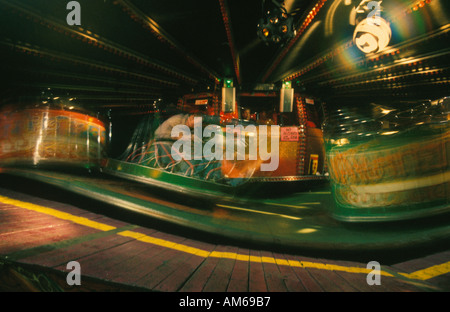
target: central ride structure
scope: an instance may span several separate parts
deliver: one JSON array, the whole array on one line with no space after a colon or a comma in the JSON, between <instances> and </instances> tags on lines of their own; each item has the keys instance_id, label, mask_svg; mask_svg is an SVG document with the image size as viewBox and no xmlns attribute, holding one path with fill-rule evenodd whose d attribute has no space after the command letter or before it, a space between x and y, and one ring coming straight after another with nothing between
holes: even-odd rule
<instances>
[{"instance_id":1,"label":"central ride structure","mask_svg":"<svg viewBox=\"0 0 450 312\"><path fill-rule=\"evenodd\" d=\"M103 168L106 173L177 191L204 196L208 194L215 196L261 196L262 191L266 196L268 191L278 195L280 191L298 192L327 181L323 135L320 127L325 113L324 104L317 99L294 93L289 97L283 92L260 92L232 94L230 102L227 88L223 88L222 95L217 92L189 94L180 99L177 105L177 110L169 113L163 108L153 113L145 115L137 126L128 146L122 155L116 159L108 159ZM186 123L189 115L197 116L191 130ZM169 133L164 136L161 129Z\"/></svg>"}]
</instances>

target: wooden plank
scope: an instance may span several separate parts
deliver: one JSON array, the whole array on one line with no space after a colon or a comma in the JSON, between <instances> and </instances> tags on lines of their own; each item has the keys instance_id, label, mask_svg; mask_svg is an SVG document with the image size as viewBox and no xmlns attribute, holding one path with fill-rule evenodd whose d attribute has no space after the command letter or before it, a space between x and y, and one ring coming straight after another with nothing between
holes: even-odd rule
<instances>
[{"instance_id":1,"label":"wooden plank","mask_svg":"<svg viewBox=\"0 0 450 312\"><path fill-rule=\"evenodd\" d=\"M321 286L326 292L342 292L346 290L345 287L343 287L334 281L336 279L334 275L337 273L330 271L325 272L319 269L314 269L308 268L306 269L310 274Z\"/></svg>"},{"instance_id":2,"label":"wooden plank","mask_svg":"<svg viewBox=\"0 0 450 312\"><path fill-rule=\"evenodd\" d=\"M201 263L195 271L189 278L184 285L180 288L179 292L200 292L203 290L204 286L208 280L219 260L220 259L214 258L207 258Z\"/></svg>"},{"instance_id":3,"label":"wooden plank","mask_svg":"<svg viewBox=\"0 0 450 312\"><path fill-rule=\"evenodd\" d=\"M277 253L273 253L273 257L278 261L283 264L277 264L279 270L284 282L286 286L287 291L292 292L303 292L307 291L307 290L291 266L284 264L287 260L287 258L282 254Z\"/></svg>"},{"instance_id":4,"label":"wooden plank","mask_svg":"<svg viewBox=\"0 0 450 312\"><path fill-rule=\"evenodd\" d=\"M22 217L26 215L30 218L49 217L48 215L35 211L20 207L13 206L16 208L14 209L2 210L1 212L2 218L1 222L2 222L6 219L11 219L19 221L26 221L26 219L22 218Z\"/></svg>"},{"instance_id":5,"label":"wooden plank","mask_svg":"<svg viewBox=\"0 0 450 312\"><path fill-rule=\"evenodd\" d=\"M248 292L249 270L249 261L240 260L236 260L234 264L233 270L230 279L227 289L227 292ZM240 248L236 251L240 255L249 255L249 250Z\"/></svg>"},{"instance_id":6,"label":"wooden plank","mask_svg":"<svg viewBox=\"0 0 450 312\"><path fill-rule=\"evenodd\" d=\"M366 274L362 274L343 272L336 272L336 274L346 281L349 284L357 291L362 292L378 292L387 290L383 287L379 287L379 285L369 285L367 282L367 276ZM381 280L384 282L385 277L381 277Z\"/></svg>"},{"instance_id":7,"label":"wooden plank","mask_svg":"<svg viewBox=\"0 0 450 312\"><path fill-rule=\"evenodd\" d=\"M180 292L201 292L215 268L220 259L218 258L206 258L201 263L195 271L189 278L183 286L181 287ZM216 246L216 250L215 248L214 251L221 251L220 246Z\"/></svg>"},{"instance_id":8,"label":"wooden plank","mask_svg":"<svg viewBox=\"0 0 450 312\"><path fill-rule=\"evenodd\" d=\"M422 270L433 266L442 264L450 261L450 251L445 251L447 252L442 252L426 256L419 259L414 259L395 264L390 267L400 272L408 273L412 273L416 271Z\"/></svg>"},{"instance_id":9,"label":"wooden plank","mask_svg":"<svg viewBox=\"0 0 450 312\"><path fill-rule=\"evenodd\" d=\"M164 279L175 271L181 266L183 265L185 261L191 257L191 254L184 253L174 250L167 249L164 253L159 265L152 271L142 278L136 281L136 285L147 288L152 289L161 283Z\"/></svg>"},{"instance_id":10,"label":"wooden plank","mask_svg":"<svg viewBox=\"0 0 450 312\"><path fill-rule=\"evenodd\" d=\"M205 258L193 255L186 259L184 265L175 270L172 274L170 274L155 287L154 286L153 291L172 292L180 291L179 290L190 276L204 260Z\"/></svg>"},{"instance_id":11,"label":"wooden plank","mask_svg":"<svg viewBox=\"0 0 450 312\"><path fill-rule=\"evenodd\" d=\"M173 273L168 275L161 283L152 289L156 291L174 292L179 290L189 278L194 271L198 268L205 258L200 256L192 255L186 259L183 264L178 267ZM191 240L186 241L188 242L184 242L189 246L203 250L208 250L212 251L215 246L207 243L196 242Z\"/></svg>"},{"instance_id":12,"label":"wooden plank","mask_svg":"<svg viewBox=\"0 0 450 312\"><path fill-rule=\"evenodd\" d=\"M144 243L132 240L110 248L100 250L96 253L90 255L76 260L80 263L82 275L84 275L109 280L112 272L114 272L118 264L128 259L132 255L136 253L142 252L142 248L146 245ZM54 267L56 269L66 272L66 265Z\"/></svg>"},{"instance_id":13,"label":"wooden plank","mask_svg":"<svg viewBox=\"0 0 450 312\"><path fill-rule=\"evenodd\" d=\"M295 273L307 292L321 292L325 291L323 287L321 286L317 280L313 278L309 271L305 268L292 266L291 268ZM288 261L290 260L299 261L298 257L296 256L285 254L284 256Z\"/></svg>"},{"instance_id":14,"label":"wooden plank","mask_svg":"<svg viewBox=\"0 0 450 312\"><path fill-rule=\"evenodd\" d=\"M48 225L44 227L20 232L19 235L2 235L2 239L1 243L0 252L4 255L26 249L36 247L41 245L53 243L76 237L82 233L92 233L97 230L87 228L76 224L69 224L64 224Z\"/></svg>"},{"instance_id":15,"label":"wooden plank","mask_svg":"<svg viewBox=\"0 0 450 312\"><path fill-rule=\"evenodd\" d=\"M116 235L117 234L106 235L107 233L100 233L105 235L101 237L66 247L45 252L32 256L21 259L20 262L25 263L49 267L56 267L66 265L69 261L82 259L82 258L99 252L99 251L108 249L123 244L132 240L131 238L127 238Z\"/></svg>"},{"instance_id":16,"label":"wooden plank","mask_svg":"<svg viewBox=\"0 0 450 312\"><path fill-rule=\"evenodd\" d=\"M72 222L41 214L37 213L30 213L23 210L21 214L11 215L4 217L1 224L0 235L4 235L9 233L13 233L29 229L38 228L49 225L55 224L68 224Z\"/></svg>"},{"instance_id":17,"label":"wooden plank","mask_svg":"<svg viewBox=\"0 0 450 312\"><path fill-rule=\"evenodd\" d=\"M448 272L447 274L436 276L438 277L434 277L426 281L429 283L433 286L437 287L439 291L446 292L450 292L450 275Z\"/></svg>"},{"instance_id":18,"label":"wooden plank","mask_svg":"<svg viewBox=\"0 0 450 312\"><path fill-rule=\"evenodd\" d=\"M427 289L420 287L422 286L419 285L423 283L417 283L413 281L407 279L403 279L395 277L391 278L392 277L383 278L382 276L381 285L377 287L379 287L379 291L394 292L421 292ZM426 290L430 290L429 288Z\"/></svg>"},{"instance_id":19,"label":"wooden plank","mask_svg":"<svg viewBox=\"0 0 450 312\"><path fill-rule=\"evenodd\" d=\"M203 291L208 292L225 292L227 289L233 270L236 260L234 259L224 258L219 260L210 277L204 286ZM239 248L231 246L223 246L223 252L227 252L235 254Z\"/></svg>"},{"instance_id":20,"label":"wooden plank","mask_svg":"<svg viewBox=\"0 0 450 312\"><path fill-rule=\"evenodd\" d=\"M445 252L441 252L430 255L425 257L425 259L428 259L434 263L437 264L445 263L450 261L450 251L443 251Z\"/></svg>"},{"instance_id":21,"label":"wooden plank","mask_svg":"<svg viewBox=\"0 0 450 312\"><path fill-rule=\"evenodd\" d=\"M38 220L40 219L51 218L50 216L37 212L24 209L25 208L20 208L6 211L2 211L1 216L1 224L5 224L11 222L18 222L16 223L25 222L31 220Z\"/></svg>"},{"instance_id":22,"label":"wooden plank","mask_svg":"<svg viewBox=\"0 0 450 312\"><path fill-rule=\"evenodd\" d=\"M316 278L320 284L322 280L322 287L327 291L342 291L347 292L360 291L391 292L414 291L420 290L414 286L416 285L410 284L402 278L396 277L381 276L382 281L381 285L374 285L372 286L368 285L366 279L368 274L362 273L353 273L336 270L337 271L327 271L325 270L321 272L319 270L308 268L309 271L315 270L314 278ZM306 258L302 261L309 261L326 264L337 265L347 267L351 267L366 268L368 264L349 261L339 261L328 259L316 259ZM383 267L382 265L381 269L391 271L390 267ZM326 284L327 279L331 283Z\"/></svg>"},{"instance_id":23,"label":"wooden plank","mask_svg":"<svg viewBox=\"0 0 450 312\"><path fill-rule=\"evenodd\" d=\"M366 281L366 274L358 273L351 273L343 272L338 270L334 271L322 270L317 270L308 268L308 270L313 270L314 272L313 277L320 282L319 280L326 282L326 280L330 280L329 286L325 287L323 284L322 286L327 292L326 288L330 286L330 291L335 291L354 292L359 290L358 286L365 287L361 284L361 280L357 277L363 277L363 281ZM310 258L302 257L301 261L305 261L323 264L327 264L345 267L366 268L367 264L358 262L337 260L326 259L320 258ZM357 285L354 284L355 281L359 281ZM344 276L348 277L347 280Z\"/></svg>"},{"instance_id":24,"label":"wooden plank","mask_svg":"<svg viewBox=\"0 0 450 312\"><path fill-rule=\"evenodd\" d=\"M276 262L274 256L271 252L265 251L261 251L260 253L262 257L273 260L274 263L263 262L263 269L268 291L271 292L286 292L287 288L284 283L284 279L280 272L280 271Z\"/></svg>"},{"instance_id":25,"label":"wooden plank","mask_svg":"<svg viewBox=\"0 0 450 312\"><path fill-rule=\"evenodd\" d=\"M338 286L341 290L341 291L348 292L353 292L357 291L357 288L356 288L350 283L334 271L325 271L321 270L320 273L316 271L315 275L316 274L326 276L326 278L332 282L333 284ZM314 273L312 276L315 277ZM315 270L313 269L312 269L310 270Z\"/></svg>"},{"instance_id":26,"label":"wooden plank","mask_svg":"<svg viewBox=\"0 0 450 312\"><path fill-rule=\"evenodd\" d=\"M395 292L416 291L420 291L420 288L416 287L412 282L410 285L409 281L395 277L380 276L380 285L369 285L366 279L367 275L363 274L359 274L343 272L336 272L336 274L343 278L355 288L359 291L364 292Z\"/></svg>"},{"instance_id":27,"label":"wooden plank","mask_svg":"<svg viewBox=\"0 0 450 312\"><path fill-rule=\"evenodd\" d=\"M409 260L404 262L393 265L391 265L392 269L398 272L409 273L410 273L427 268L428 268L436 264L434 261L427 260L421 259L412 259L414 260Z\"/></svg>"},{"instance_id":28,"label":"wooden plank","mask_svg":"<svg viewBox=\"0 0 450 312\"><path fill-rule=\"evenodd\" d=\"M308 271L315 274L311 274L321 285L322 288L326 291L366 291L364 292L374 291L378 292L385 291L417 291L420 289L419 284L411 283L401 276L393 277L381 276L382 284L372 286L368 285L366 279L368 274L360 273L353 273L336 270L337 271L330 271L317 269L307 268ZM326 259L319 259L315 258L301 257L301 261L305 261L324 264L336 265L346 267L351 267L366 268L367 264L358 262ZM382 266L381 269L391 271L395 273L395 270L391 268Z\"/></svg>"},{"instance_id":29,"label":"wooden plank","mask_svg":"<svg viewBox=\"0 0 450 312\"><path fill-rule=\"evenodd\" d=\"M13 205L0 202L0 212L8 212L12 210L13 210L22 209Z\"/></svg>"},{"instance_id":30,"label":"wooden plank","mask_svg":"<svg viewBox=\"0 0 450 312\"><path fill-rule=\"evenodd\" d=\"M268 291L265 279L263 266L261 262L259 261L250 261L249 268L249 291L252 292L266 292ZM250 250L250 257L254 256L255 258L254 259L261 257L260 252L254 250Z\"/></svg>"},{"instance_id":31,"label":"wooden plank","mask_svg":"<svg viewBox=\"0 0 450 312\"><path fill-rule=\"evenodd\" d=\"M1 225L0 234L1 241L0 242L0 247L3 241L7 241L9 236L10 237L22 235L27 235L23 232L27 232L44 228L52 226L60 226L66 224L70 224L70 222L59 220L55 220L47 218L37 217L39 218L30 219L22 221L19 220L17 221L6 222Z\"/></svg>"},{"instance_id":32,"label":"wooden plank","mask_svg":"<svg viewBox=\"0 0 450 312\"><path fill-rule=\"evenodd\" d=\"M145 260L145 264L141 271L138 278L134 280L133 284L143 287L153 288L157 285L169 274L178 268L180 262L182 262L185 257L189 257L191 255L168 247L155 245L148 243L145 248L149 250L153 255ZM169 243L183 243L186 239L182 237L160 232L154 232L152 237L161 239ZM155 255L155 250L157 251Z\"/></svg>"},{"instance_id":33,"label":"wooden plank","mask_svg":"<svg viewBox=\"0 0 450 312\"><path fill-rule=\"evenodd\" d=\"M368 285L366 279L368 274L358 273L349 273L338 271L336 271L337 274L346 280L355 288L361 291L394 292L428 291L432 289L426 283L413 281L406 278L398 274L398 269L388 266L381 265L381 270L393 274L394 276L380 276L381 285ZM319 261L323 263L325 262L343 266L364 268L368 267L366 263L362 263L347 261L337 261L320 259ZM412 261L409 265L413 264Z\"/></svg>"},{"instance_id":34,"label":"wooden plank","mask_svg":"<svg viewBox=\"0 0 450 312\"><path fill-rule=\"evenodd\" d=\"M327 284L328 286L322 285L325 291L338 291L351 292L360 291L361 288L369 291L368 285L366 281L367 274L361 273L354 273L335 270L337 271L319 269L307 268L307 269L318 282ZM301 261L316 263L321 264L341 266L341 267L366 268L367 264L358 262L317 258L311 258L302 256L300 260ZM373 289L369 290L373 291Z\"/></svg>"},{"instance_id":35,"label":"wooden plank","mask_svg":"<svg viewBox=\"0 0 450 312\"><path fill-rule=\"evenodd\" d=\"M164 261L164 256L161 256L161 254L168 250L164 247L151 245L152 246L144 246L142 252L134 255L125 262L119 264L114 272L111 272L111 279L119 283L134 284L140 279L146 276L150 271L154 270L157 265Z\"/></svg>"},{"instance_id":36,"label":"wooden plank","mask_svg":"<svg viewBox=\"0 0 450 312\"><path fill-rule=\"evenodd\" d=\"M139 280L144 279L149 274L165 262L169 256L174 251L166 247L156 245L149 243L144 243L142 252L134 255L135 256L129 258L126 262L121 263L116 272L112 273L111 277L118 282L130 284L139 283ZM179 243L186 239L176 236L169 236L158 231L143 228L139 228L138 230L134 231L150 236L161 239L170 239L175 243Z\"/></svg>"}]
</instances>

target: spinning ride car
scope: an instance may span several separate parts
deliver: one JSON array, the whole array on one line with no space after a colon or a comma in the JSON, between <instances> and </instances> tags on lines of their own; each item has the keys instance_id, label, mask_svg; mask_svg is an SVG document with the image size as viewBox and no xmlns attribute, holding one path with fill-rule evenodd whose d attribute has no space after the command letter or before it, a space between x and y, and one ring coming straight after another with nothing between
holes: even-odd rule
<instances>
[{"instance_id":1,"label":"spinning ride car","mask_svg":"<svg viewBox=\"0 0 450 312\"><path fill-rule=\"evenodd\" d=\"M145 116L137 127L126 150L119 159L109 159L104 169L107 173L168 188L204 194L208 190L221 193L234 194L237 189L248 189L249 185L257 189L264 185L273 184L285 188L287 183L300 183L304 186L310 183L326 181L322 130L318 127L321 123L322 105L319 101L296 94L291 95L290 108L283 107L285 100L278 92L264 93L240 94L237 101L234 97L231 102L227 102L228 96L225 91L221 95L213 93L187 94L177 104L178 111L169 116L162 111ZM252 111L253 120L240 112L242 108ZM259 102L267 111L254 111L254 104ZM272 192L277 189L271 187Z\"/></svg>"},{"instance_id":2,"label":"spinning ride car","mask_svg":"<svg viewBox=\"0 0 450 312\"><path fill-rule=\"evenodd\" d=\"M450 98L444 98L439 100L416 103L407 103L406 108L394 103L389 106L372 104L372 112L342 108L331 114L324 127L325 138L332 191L335 203L331 210L332 215L339 220L360 222L371 221L401 220L433 215L449 211L450 207L450 169L449 165L450 149Z\"/></svg>"},{"instance_id":3,"label":"spinning ride car","mask_svg":"<svg viewBox=\"0 0 450 312\"><path fill-rule=\"evenodd\" d=\"M53 168L63 168L72 167L89 168L100 167L101 162L106 156L106 131L104 123L96 117L92 113L77 107L73 98L52 97L38 100L33 98L22 105L16 103L2 108L0 116L0 166L4 167L13 166L47 166Z\"/></svg>"}]
</instances>

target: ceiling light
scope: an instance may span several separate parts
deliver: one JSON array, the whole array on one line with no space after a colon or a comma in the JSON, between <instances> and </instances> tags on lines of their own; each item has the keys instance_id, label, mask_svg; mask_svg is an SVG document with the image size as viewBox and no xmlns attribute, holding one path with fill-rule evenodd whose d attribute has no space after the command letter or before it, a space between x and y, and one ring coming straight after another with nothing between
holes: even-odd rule
<instances>
[{"instance_id":1,"label":"ceiling light","mask_svg":"<svg viewBox=\"0 0 450 312\"><path fill-rule=\"evenodd\" d=\"M279 44L284 42L293 37L294 37L295 33L293 25L293 16L288 13L280 0L271 0L269 9L265 10L265 0L263 0L263 15L257 27L258 27L257 33L259 37L267 44Z\"/></svg>"},{"instance_id":2,"label":"ceiling light","mask_svg":"<svg viewBox=\"0 0 450 312\"><path fill-rule=\"evenodd\" d=\"M382 6L381 8L382 0L378 1L362 0L358 7L356 9L356 13L353 19L354 19L352 23L356 25L354 32L353 39L354 44L363 52L367 54L372 53L377 53L387 48L392 36L392 31L388 21L381 17L382 11Z\"/></svg>"}]
</instances>

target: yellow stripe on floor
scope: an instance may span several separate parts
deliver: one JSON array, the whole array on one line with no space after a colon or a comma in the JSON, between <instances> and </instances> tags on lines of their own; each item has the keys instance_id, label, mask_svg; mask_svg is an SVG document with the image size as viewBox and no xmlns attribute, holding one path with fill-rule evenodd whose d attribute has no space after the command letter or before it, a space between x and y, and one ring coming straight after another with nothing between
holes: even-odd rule
<instances>
[{"instance_id":1,"label":"yellow stripe on floor","mask_svg":"<svg viewBox=\"0 0 450 312\"><path fill-rule=\"evenodd\" d=\"M137 232L126 230L127 231L118 232L117 235L133 238L139 241L191 254L205 258L215 258L230 259L238 261L245 261L263 263L268 263L299 268L309 268L332 271L367 274L373 271L370 269L359 267L350 267L332 264L293 260L280 259L269 257L252 256L230 252L207 251L189 246L154 237ZM83 217L75 216L55 209L21 201L2 196L0 196L0 202L22 208L52 216L61 219L71 221L78 224L103 231L108 231L116 229L115 227L88 219ZM408 274L404 273L397 273L410 279L425 280L441 275L446 274L450 272L450 262L442 264ZM380 275L392 277L395 276L384 271L380 271Z\"/></svg>"},{"instance_id":2,"label":"yellow stripe on floor","mask_svg":"<svg viewBox=\"0 0 450 312\"><path fill-rule=\"evenodd\" d=\"M233 209L235 210L239 210L243 211L256 213L269 215L273 215L285 218L296 220L300 220L303 218L288 215L269 212L258 210L251 209L233 206L227 205L217 204L216 206L223 208Z\"/></svg>"},{"instance_id":3,"label":"yellow stripe on floor","mask_svg":"<svg viewBox=\"0 0 450 312\"><path fill-rule=\"evenodd\" d=\"M0 202L33 211L42 213L61 219L71 221L78 224L103 231L108 231L116 229L115 227L94 221L87 218L72 215L55 209L42 206L17 200L2 196L0 196Z\"/></svg>"},{"instance_id":4,"label":"yellow stripe on floor","mask_svg":"<svg viewBox=\"0 0 450 312\"><path fill-rule=\"evenodd\" d=\"M450 262L448 262L441 264L437 265L421 270L412 273L406 274L408 273L398 273L401 275L406 277L410 279L425 280L426 280L445 274L450 273Z\"/></svg>"}]
</instances>

